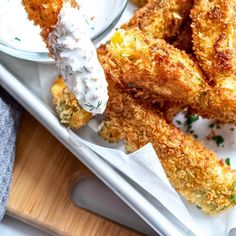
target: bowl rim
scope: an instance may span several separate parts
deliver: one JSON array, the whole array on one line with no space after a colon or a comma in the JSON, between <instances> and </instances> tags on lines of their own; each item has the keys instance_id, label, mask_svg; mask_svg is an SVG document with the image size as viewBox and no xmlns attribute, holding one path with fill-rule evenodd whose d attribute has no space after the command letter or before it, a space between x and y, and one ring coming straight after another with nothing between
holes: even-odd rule
<instances>
[{"instance_id":1,"label":"bowl rim","mask_svg":"<svg viewBox=\"0 0 236 236\"><path fill-rule=\"evenodd\" d=\"M53 64L56 62L50 57L49 58L48 52L34 52L18 49L15 48L5 44L4 42L0 40L0 52L2 52L11 56L29 61L44 63ZM102 40L113 28L119 20L121 17L127 5L128 1L129 0L120 0L121 2L118 11L110 21L102 27L102 29L94 35L91 39L93 42L95 44Z\"/></svg>"}]
</instances>

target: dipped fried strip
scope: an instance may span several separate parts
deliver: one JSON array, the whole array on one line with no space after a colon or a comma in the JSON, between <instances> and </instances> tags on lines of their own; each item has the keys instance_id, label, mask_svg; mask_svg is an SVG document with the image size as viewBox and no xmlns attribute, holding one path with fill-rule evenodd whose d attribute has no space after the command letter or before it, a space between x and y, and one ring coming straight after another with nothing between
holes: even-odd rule
<instances>
[{"instance_id":1,"label":"dipped fried strip","mask_svg":"<svg viewBox=\"0 0 236 236\"><path fill-rule=\"evenodd\" d=\"M191 136L184 134L172 125L167 123L161 116L142 105L137 103L137 101L123 91L120 91L109 82L109 91L111 95L105 116L105 122L100 134L103 138L109 141L113 141L124 140L128 151L132 152L140 148L149 142L152 143L170 181L174 188L184 196L187 200L201 208L205 213L213 215L220 213L223 210L231 207L235 204L233 197L235 193L234 189L234 185L236 178L236 172L229 169L231 168L220 161L214 153L205 148L201 143L193 139Z\"/></svg>"},{"instance_id":2,"label":"dipped fried strip","mask_svg":"<svg viewBox=\"0 0 236 236\"><path fill-rule=\"evenodd\" d=\"M236 72L236 50L235 52L236 44L236 0L212 0L214 1L206 0L196 0L191 14L192 20L194 50L199 62L209 79L214 81L217 85L226 79L229 80L229 78L235 80Z\"/></svg>"},{"instance_id":3,"label":"dipped fried strip","mask_svg":"<svg viewBox=\"0 0 236 236\"><path fill-rule=\"evenodd\" d=\"M151 35L155 38L161 38L167 40L177 34L181 25L188 16L191 9L193 5L193 0L149 0L147 4L142 8L138 10L128 23L122 26L123 29L138 28L144 32Z\"/></svg>"}]
</instances>

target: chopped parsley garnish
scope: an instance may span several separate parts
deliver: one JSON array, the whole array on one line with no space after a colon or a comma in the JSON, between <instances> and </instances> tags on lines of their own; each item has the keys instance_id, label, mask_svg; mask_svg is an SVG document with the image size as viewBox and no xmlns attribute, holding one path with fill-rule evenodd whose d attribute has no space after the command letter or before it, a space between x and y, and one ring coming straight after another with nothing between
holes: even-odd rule
<instances>
[{"instance_id":1,"label":"chopped parsley garnish","mask_svg":"<svg viewBox=\"0 0 236 236\"><path fill-rule=\"evenodd\" d=\"M97 109L102 105L102 101L98 101L98 104L96 108Z\"/></svg>"},{"instance_id":2,"label":"chopped parsley garnish","mask_svg":"<svg viewBox=\"0 0 236 236\"><path fill-rule=\"evenodd\" d=\"M18 41L21 41L20 38L16 37L14 39Z\"/></svg>"},{"instance_id":3,"label":"chopped parsley garnish","mask_svg":"<svg viewBox=\"0 0 236 236\"><path fill-rule=\"evenodd\" d=\"M196 205L197 208L201 210L202 208L200 206Z\"/></svg>"},{"instance_id":4,"label":"chopped parsley garnish","mask_svg":"<svg viewBox=\"0 0 236 236\"><path fill-rule=\"evenodd\" d=\"M226 158L225 161L225 162L229 167L231 165L230 160L230 158Z\"/></svg>"},{"instance_id":5,"label":"chopped parsley garnish","mask_svg":"<svg viewBox=\"0 0 236 236\"><path fill-rule=\"evenodd\" d=\"M183 123L179 120L176 120L176 122L179 126L180 125Z\"/></svg>"},{"instance_id":6,"label":"chopped parsley garnish","mask_svg":"<svg viewBox=\"0 0 236 236\"><path fill-rule=\"evenodd\" d=\"M192 129L192 125L189 125L186 130L186 132L188 132Z\"/></svg>"},{"instance_id":7,"label":"chopped parsley garnish","mask_svg":"<svg viewBox=\"0 0 236 236\"><path fill-rule=\"evenodd\" d=\"M215 136L214 137L213 135L212 140L216 142L217 146L219 147L220 144L224 143L224 140L222 136L218 135Z\"/></svg>"},{"instance_id":8,"label":"chopped parsley garnish","mask_svg":"<svg viewBox=\"0 0 236 236\"><path fill-rule=\"evenodd\" d=\"M233 182L233 188L235 192L236 190L236 181Z\"/></svg>"},{"instance_id":9,"label":"chopped parsley garnish","mask_svg":"<svg viewBox=\"0 0 236 236\"><path fill-rule=\"evenodd\" d=\"M233 194L231 197L232 202L233 201L236 201L236 194Z\"/></svg>"},{"instance_id":10,"label":"chopped parsley garnish","mask_svg":"<svg viewBox=\"0 0 236 236\"><path fill-rule=\"evenodd\" d=\"M92 110L97 109L102 105L102 101L98 101L98 103L96 107L91 104L86 104L84 105L90 108L90 111L94 111Z\"/></svg>"},{"instance_id":11,"label":"chopped parsley garnish","mask_svg":"<svg viewBox=\"0 0 236 236\"><path fill-rule=\"evenodd\" d=\"M198 135L194 134L193 137L196 139L198 139Z\"/></svg>"},{"instance_id":12,"label":"chopped parsley garnish","mask_svg":"<svg viewBox=\"0 0 236 236\"><path fill-rule=\"evenodd\" d=\"M189 125L190 125L198 120L199 120L199 116L195 115L192 115L188 117L186 122L188 126Z\"/></svg>"},{"instance_id":13,"label":"chopped parsley garnish","mask_svg":"<svg viewBox=\"0 0 236 236\"><path fill-rule=\"evenodd\" d=\"M92 111L96 108L92 105L90 104L86 104L84 105L90 108L90 111Z\"/></svg>"}]
</instances>

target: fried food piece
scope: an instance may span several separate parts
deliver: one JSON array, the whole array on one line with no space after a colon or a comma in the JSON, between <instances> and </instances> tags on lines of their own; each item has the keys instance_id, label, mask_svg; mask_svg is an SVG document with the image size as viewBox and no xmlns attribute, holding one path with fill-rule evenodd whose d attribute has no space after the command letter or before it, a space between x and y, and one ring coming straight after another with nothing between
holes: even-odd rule
<instances>
[{"instance_id":1,"label":"fried food piece","mask_svg":"<svg viewBox=\"0 0 236 236\"><path fill-rule=\"evenodd\" d=\"M148 1L149 0L131 0L133 3L140 7L144 6Z\"/></svg>"},{"instance_id":2,"label":"fried food piece","mask_svg":"<svg viewBox=\"0 0 236 236\"><path fill-rule=\"evenodd\" d=\"M142 8L138 10L128 23L122 26L123 29L138 28L142 31L153 36L154 38L158 38L167 40L177 34L180 27L189 14L191 9L193 5L193 0L149 0L147 4Z\"/></svg>"},{"instance_id":3,"label":"fried food piece","mask_svg":"<svg viewBox=\"0 0 236 236\"><path fill-rule=\"evenodd\" d=\"M40 26L42 30L42 35L44 40L47 41L47 37L50 32L55 24L57 23L57 17L62 7L63 3L63 2L67 2L71 4L71 6L76 7L77 7L77 5L76 0L22 0L22 2L28 14L29 19L33 21L35 24Z\"/></svg>"},{"instance_id":4,"label":"fried food piece","mask_svg":"<svg viewBox=\"0 0 236 236\"><path fill-rule=\"evenodd\" d=\"M158 39L154 39L145 34L141 31L136 29L132 29L128 30L118 30L113 36L110 42L106 47L107 53L102 53L105 58L99 55L100 60L107 75L109 78L109 74L117 83L123 84L130 89L143 89L143 93L149 96L152 94L152 100L159 101L165 99L171 101L180 101L184 103L191 103L193 99L201 91L207 87L200 69L198 67L189 57L187 54L179 50L168 44L164 40Z\"/></svg>"},{"instance_id":5,"label":"fried food piece","mask_svg":"<svg viewBox=\"0 0 236 236\"><path fill-rule=\"evenodd\" d=\"M101 47L98 51L98 56L106 74L107 79L111 78L118 83L127 91L135 97L140 98L146 103L152 105L158 103L162 107L167 102L173 104L173 108L177 111L185 107L204 117L216 119L224 123L236 123L236 82L226 80L220 84L220 87L212 87L206 83L205 79L196 63L186 54L168 44L164 40L154 39L146 35L139 30L135 29L117 31L113 36L109 44Z\"/></svg>"},{"instance_id":6,"label":"fried food piece","mask_svg":"<svg viewBox=\"0 0 236 236\"><path fill-rule=\"evenodd\" d=\"M236 24L236 1L234 0L229 1L225 0L196 0L191 15L192 20L194 51L201 66L210 80L214 81L216 85L227 79L235 80L236 70L236 54L235 50L236 46L236 30L235 32Z\"/></svg>"},{"instance_id":7,"label":"fried food piece","mask_svg":"<svg viewBox=\"0 0 236 236\"><path fill-rule=\"evenodd\" d=\"M195 104L189 107L190 112L196 113L206 118L212 119L216 119L222 123L232 123L236 124L236 87L234 90L226 88L220 87L216 87L202 93L200 93L196 100Z\"/></svg>"},{"instance_id":8,"label":"fried food piece","mask_svg":"<svg viewBox=\"0 0 236 236\"><path fill-rule=\"evenodd\" d=\"M234 187L236 179L236 172L229 169L231 168L220 161L214 153L206 148L199 142L195 140L190 136L183 133L172 125L167 123L161 114L156 113L144 106L144 104L140 104L128 94L123 91L118 90L110 81L109 83L110 100L105 115L104 125L100 133L103 138L111 142L120 140L124 140L128 151L132 152L140 148L151 141L170 181L174 188L184 196L187 200L201 208L206 214L215 215L228 208L232 207L235 203L234 199L235 193Z\"/></svg>"},{"instance_id":9,"label":"fried food piece","mask_svg":"<svg viewBox=\"0 0 236 236\"><path fill-rule=\"evenodd\" d=\"M235 30L236 24L236 1L216 0L212 1L206 0L196 0L191 15L192 20L194 51L201 66L209 80L214 82L214 88L206 94L203 94L199 101L199 107L195 107L195 110L200 110L207 118L218 118L219 114L220 114L220 121L226 123L235 122L236 118L236 101L235 97L236 93L236 54L235 50L236 44L236 34ZM213 105L217 109L210 109ZM206 105L209 105L209 110L206 109ZM216 112L221 109L221 113Z\"/></svg>"},{"instance_id":10,"label":"fried food piece","mask_svg":"<svg viewBox=\"0 0 236 236\"><path fill-rule=\"evenodd\" d=\"M51 88L51 92L53 97L53 103L55 107L57 113L59 117L61 123L66 125L70 127L71 128L79 128L82 126L87 124L92 117L92 114L87 112L81 108L77 100L74 95L68 88L65 83L63 78L62 77L58 77Z\"/></svg>"}]
</instances>

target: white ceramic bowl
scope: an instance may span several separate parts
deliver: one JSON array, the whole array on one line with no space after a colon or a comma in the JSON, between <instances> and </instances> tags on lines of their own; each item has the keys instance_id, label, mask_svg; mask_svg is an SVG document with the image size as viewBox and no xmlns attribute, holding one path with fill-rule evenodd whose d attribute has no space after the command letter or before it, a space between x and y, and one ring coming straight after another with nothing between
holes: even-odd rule
<instances>
[{"instance_id":1,"label":"white ceramic bowl","mask_svg":"<svg viewBox=\"0 0 236 236\"><path fill-rule=\"evenodd\" d=\"M94 43L97 43L105 37L111 30L116 24L120 18L127 4L127 0L101 0L94 2L94 0L79 0L77 2L84 1L84 5L83 7L85 11L89 7L89 11L93 13L95 20L96 18L96 23L93 31L91 31L91 38ZM15 57L27 60L48 63L53 63L53 61L48 55L47 50L36 51L29 48L21 49L13 45L10 41L4 40L3 41L0 36L0 51ZM30 38L30 31L28 36ZM14 14L13 12L8 14ZM31 47L32 49L32 44Z\"/></svg>"}]
</instances>

